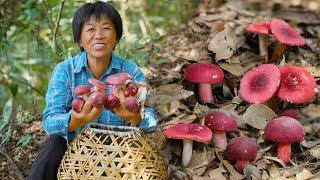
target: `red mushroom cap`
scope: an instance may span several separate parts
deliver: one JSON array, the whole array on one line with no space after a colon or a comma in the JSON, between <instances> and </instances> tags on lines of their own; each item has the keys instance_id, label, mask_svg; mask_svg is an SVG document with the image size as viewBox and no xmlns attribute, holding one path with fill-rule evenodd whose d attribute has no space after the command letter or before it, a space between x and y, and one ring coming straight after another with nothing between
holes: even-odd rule
<instances>
[{"instance_id":1,"label":"red mushroom cap","mask_svg":"<svg viewBox=\"0 0 320 180\"><path fill-rule=\"evenodd\" d=\"M100 92L93 92L95 93L91 94L90 99L91 104L95 107L98 108L102 107L105 103L106 98L103 96L107 96L106 95Z\"/></svg>"},{"instance_id":2,"label":"red mushroom cap","mask_svg":"<svg viewBox=\"0 0 320 180\"><path fill-rule=\"evenodd\" d=\"M86 94L90 94L91 90L92 89L88 86L84 85L80 85L76 87L75 90L75 95L77 96L81 96Z\"/></svg>"},{"instance_id":3,"label":"red mushroom cap","mask_svg":"<svg viewBox=\"0 0 320 180\"><path fill-rule=\"evenodd\" d=\"M212 138L212 132L208 127L198 124L176 124L169 127L163 131L163 135L168 138L177 139L185 139L194 140L200 142L209 142Z\"/></svg>"},{"instance_id":4,"label":"red mushroom cap","mask_svg":"<svg viewBox=\"0 0 320 180\"><path fill-rule=\"evenodd\" d=\"M280 83L280 77L281 77L279 68L275 65L273 64L263 64L245 73L241 80L240 85L240 94L243 99L250 103L263 103L271 99L276 92Z\"/></svg>"},{"instance_id":5,"label":"red mushroom cap","mask_svg":"<svg viewBox=\"0 0 320 180\"><path fill-rule=\"evenodd\" d=\"M205 117L205 125L211 129L211 130L226 131L235 131L237 127L237 122L235 117L231 114L227 113L223 111L217 110L219 111L215 111L208 113Z\"/></svg>"},{"instance_id":6,"label":"red mushroom cap","mask_svg":"<svg viewBox=\"0 0 320 180\"><path fill-rule=\"evenodd\" d=\"M280 143L288 143L301 142L305 137L305 133L303 127L300 122L293 118L285 116L281 116L274 119L268 123L265 129L265 133L264 136L266 140L272 141Z\"/></svg>"},{"instance_id":7,"label":"red mushroom cap","mask_svg":"<svg viewBox=\"0 0 320 180\"><path fill-rule=\"evenodd\" d=\"M251 139L247 137L236 137L232 139L231 139L228 144L226 150L226 156L228 160L246 160L250 162L254 161L256 158L258 150L257 147L256 143Z\"/></svg>"},{"instance_id":8,"label":"red mushroom cap","mask_svg":"<svg viewBox=\"0 0 320 180\"><path fill-rule=\"evenodd\" d=\"M294 104L302 104L307 102L313 98L314 98L317 90L317 85L315 80L311 73L304 69L304 68L288 65L279 68L281 73L281 83L277 94L279 98L285 101L287 101Z\"/></svg>"},{"instance_id":9,"label":"red mushroom cap","mask_svg":"<svg viewBox=\"0 0 320 180\"><path fill-rule=\"evenodd\" d=\"M83 98L75 98L77 99L73 99L72 104L72 108L75 112L80 113L85 102Z\"/></svg>"},{"instance_id":10,"label":"red mushroom cap","mask_svg":"<svg viewBox=\"0 0 320 180\"><path fill-rule=\"evenodd\" d=\"M272 32L274 36L280 43L292 46L301 46L305 44L306 43L305 39L300 36L299 35L289 24L284 21L280 19L273 19L271 22L270 27Z\"/></svg>"},{"instance_id":11,"label":"red mushroom cap","mask_svg":"<svg viewBox=\"0 0 320 180\"><path fill-rule=\"evenodd\" d=\"M190 65L189 65L186 70L186 79L190 82L195 83L199 83L216 84L221 83L224 77L224 74L222 70L219 66L211 64L205 64L195 63Z\"/></svg>"},{"instance_id":12,"label":"red mushroom cap","mask_svg":"<svg viewBox=\"0 0 320 180\"><path fill-rule=\"evenodd\" d=\"M106 84L111 85L117 85L124 84L126 81L131 80L132 80L132 78L130 74L126 73L116 73L118 74L114 74L108 77L106 81Z\"/></svg>"},{"instance_id":13,"label":"red mushroom cap","mask_svg":"<svg viewBox=\"0 0 320 180\"><path fill-rule=\"evenodd\" d=\"M106 90L107 89L104 83L96 79L92 78L91 78L88 80L90 84L100 89Z\"/></svg>"},{"instance_id":14,"label":"red mushroom cap","mask_svg":"<svg viewBox=\"0 0 320 180\"><path fill-rule=\"evenodd\" d=\"M271 22L257 22L259 23L254 23L246 25L244 29L245 29L245 31L253 33L264 34L266 35L271 34L270 23Z\"/></svg>"}]
</instances>

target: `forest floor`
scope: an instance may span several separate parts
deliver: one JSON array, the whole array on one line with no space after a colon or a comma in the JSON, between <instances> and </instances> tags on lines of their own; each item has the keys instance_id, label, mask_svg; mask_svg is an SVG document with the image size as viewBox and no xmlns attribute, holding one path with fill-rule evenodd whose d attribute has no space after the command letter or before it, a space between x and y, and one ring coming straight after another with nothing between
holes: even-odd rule
<instances>
[{"instance_id":1,"label":"forest floor","mask_svg":"<svg viewBox=\"0 0 320 180\"><path fill-rule=\"evenodd\" d=\"M167 58L167 62L142 68L151 85L150 92L147 105L155 107L160 117L159 128L151 137L157 147L164 156L169 169L170 179L242 179L246 178L261 179L320 179L320 93L316 94L315 98L309 102L301 105L296 105L284 102L275 96L273 104L249 104L239 97L239 85L242 75L247 71L265 62L265 58L259 55L259 49L258 36L243 31L245 25L254 21L270 21L275 18L286 20L306 41L306 45L299 47L287 47L284 55L278 66L289 64L303 67L312 73L316 80L319 88L320 80L320 13L320 1L279 0L275 1L255 0L231 1L218 7L217 5L208 0L198 6L193 15L184 26L175 29L167 35L164 43L151 43L143 49L148 52L157 52L158 59ZM182 144L180 140L165 139L161 132L165 126L180 123L202 123L204 115L216 108L233 114L237 119L238 127L236 131L227 134L228 140L240 136L247 136L255 141L259 149L257 159L240 174L235 168L235 163L227 161L225 152L215 149L212 143L194 143L192 161L186 168L181 165ZM24 123L13 121L11 139L0 150L0 179L22 179L27 176L41 145L47 137L41 125L41 118L40 112L30 120ZM266 123L288 109L292 109L297 113L296 117L303 126L306 133L305 140L299 144L293 144L291 160L287 164L276 158L276 144L263 139L264 128ZM225 72L224 82L213 87L215 98L215 104L201 104L199 100L198 87L184 79L185 70L188 65L196 62L218 64ZM270 59L277 41L270 35L267 43L268 59ZM21 146L18 142L21 136L28 134L32 137L25 146ZM154 64L149 58L150 64Z\"/></svg>"}]
</instances>

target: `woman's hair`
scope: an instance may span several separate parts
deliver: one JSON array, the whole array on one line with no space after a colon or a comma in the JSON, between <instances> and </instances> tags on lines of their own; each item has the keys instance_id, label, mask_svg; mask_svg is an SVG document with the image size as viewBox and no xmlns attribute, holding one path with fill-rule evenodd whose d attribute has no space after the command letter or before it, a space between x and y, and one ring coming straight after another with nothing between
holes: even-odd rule
<instances>
[{"instance_id":1,"label":"woman's hair","mask_svg":"<svg viewBox=\"0 0 320 180\"><path fill-rule=\"evenodd\" d=\"M100 19L103 15L109 18L113 23L115 28L117 40L120 40L122 36L123 29L122 28L122 20L118 12L114 7L109 4L105 2L99 1L96 2L92 3L87 3L80 7L75 13L72 21L72 25L74 42L79 43L81 37L81 33L84 23L88 21L91 17L95 17L96 19ZM80 47L82 52L84 49Z\"/></svg>"}]
</instances>

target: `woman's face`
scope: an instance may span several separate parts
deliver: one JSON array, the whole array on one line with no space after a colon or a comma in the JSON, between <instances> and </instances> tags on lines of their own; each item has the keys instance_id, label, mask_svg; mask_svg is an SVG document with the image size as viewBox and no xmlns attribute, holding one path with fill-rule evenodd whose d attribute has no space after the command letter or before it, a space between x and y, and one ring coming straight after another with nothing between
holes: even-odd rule
<instances>
[{"instance_id":1,"label":"woman's face","mask_svg":"<svg viewBox=\"0 0 320 180\"><path fill-rule=\"evenodd\" d=\"M85 22L81 32L80 42L80 46L82 46L85 50L87 52L88 58L101 59L110 58L111 56L112 51L117 42L116 33L115 27L114 26L111 20L107 17L106 16L102 16L99 20L94 17L92 17L86 22Z\"/></svg>"}]
</instances>

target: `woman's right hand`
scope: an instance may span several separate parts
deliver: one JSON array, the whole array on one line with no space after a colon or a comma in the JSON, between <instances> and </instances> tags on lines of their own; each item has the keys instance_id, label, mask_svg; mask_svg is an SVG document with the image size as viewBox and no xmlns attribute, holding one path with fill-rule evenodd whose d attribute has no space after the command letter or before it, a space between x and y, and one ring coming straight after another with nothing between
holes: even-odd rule
<instances>
[{"instance_id":1,"label":"woman's right hand","mask_svg":"<svg viewBox=\"0 0 320 180\"><path fill-rule=\"evenodd\" d=\"M72 132L84 125L98 118L100 115L103 109L103 106L99 108L93 107L90 101L86 101L82 108L81 112L79 113L78 113L73 110L72 109L71 117L69 125L69 131Z\"/></svg>"}]
</instances>

